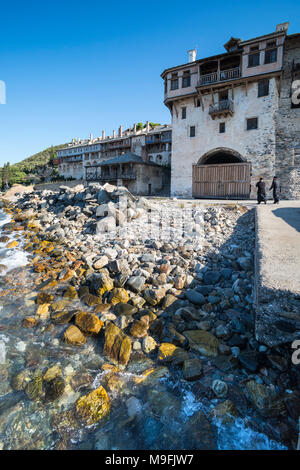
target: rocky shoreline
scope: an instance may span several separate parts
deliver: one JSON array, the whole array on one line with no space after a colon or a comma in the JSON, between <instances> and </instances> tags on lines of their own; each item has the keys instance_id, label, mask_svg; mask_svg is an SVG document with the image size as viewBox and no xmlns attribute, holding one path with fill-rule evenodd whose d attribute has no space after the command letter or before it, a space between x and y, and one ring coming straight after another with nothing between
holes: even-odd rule
<instances>
[{"instance_id":1,"label":"rocky shoreline","mask_svg":"<svg viewBox=\"0 0 300 470\"><path fill-rule=\"evenodd\" d=\"M0 324L2 332L19 327L33 344L36 337L50 347L52 356L46 358L36 350L20 358L16 350L11 357L11 367L0 366L0 373L6 375L10 385L0 391L3 396L19 392L33 413L49 418L49 440L39 437L38 424L36 443L0 437L2 448L73 448L110 448L113 444L122 449L122 443L98 435L105 429L107 434L116 416L121 416L114 432L133 434L123 445L128 448L138 432L139 448L216 449L216 427L231 425L236 419L292 449L297 446L300 372L291 362L291 350L286 347L268 348L255 340L253 298L254 211L235 205L203 207L196 202L185 202L167 199L157 200L133 197L126 189L94 183L86 187L79 185L73 188L62 186L57 190L32 191L19 195L13 203L2 198L1 206L14 220L4 225L0 242L10 249L25 239L24 248L30 255L30 265L4 275L1 282L0 304L10 312L8 324ZM200 407L186 419L180 417L179 389L191 393ZM174 421L173 431L159 436L159 426L169 426L170 419ZM65 362L68 357L82 365L79 372ZM0 419L0 430L12 412L11 407ZM170 380L169 390L164 385L164 380Z\"/></svg>"}]
</instances>

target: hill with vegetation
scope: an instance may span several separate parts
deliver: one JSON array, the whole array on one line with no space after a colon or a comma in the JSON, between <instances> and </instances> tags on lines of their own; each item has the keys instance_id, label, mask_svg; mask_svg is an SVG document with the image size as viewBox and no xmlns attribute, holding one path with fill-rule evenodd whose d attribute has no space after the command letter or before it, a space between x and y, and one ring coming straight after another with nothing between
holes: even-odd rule
<instances>
[{"instance_id":1,"label":"hill with vegetation","mask_svg":"<svg viewBox=\"0 0 300 470\"><path fill-rule=\"evenodd\" d=\"M53 161L57 156L57 150L65 146L67 144L60 144L62 145L52 146L44 150L24 159L22 161L12 165L8 162L0 169L0 173L2 186L6 184L12 185L16 183L25 184L29 184L42 177L45 167L49 168L53 167ZM57 171L53 168L54 177Z\"/></svg>"}]
</instances>

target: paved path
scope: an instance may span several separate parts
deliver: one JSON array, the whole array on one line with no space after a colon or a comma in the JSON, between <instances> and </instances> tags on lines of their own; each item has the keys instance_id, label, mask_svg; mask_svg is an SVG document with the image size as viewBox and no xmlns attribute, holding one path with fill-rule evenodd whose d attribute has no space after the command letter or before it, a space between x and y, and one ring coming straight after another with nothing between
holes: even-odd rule
<instances>
[{"instance_id":1,"label":"paved path","mask_svg":"<svg viewBox=\"0 0 300 470\"><path fill-rule=\"evenodd\" d=\"M261 275L263 283L271 288L286 290L300 294L300 201L285 201L277 205L261 205L257 208L258 238L262 252L261 267Z\"/></svg>"},{"instance_id":2,"label":"paved path","mask_svg":"<svg viewBox=\"0 0 300 470\"><path fill-rule=\"evenodd\" d=\"M296 338L300 340L300 201L281 201L279 205L270 204L257 206L256 231L256 270L255 274L256 282L256 306L257 310L256 331L257 339L271 346L291 341Z\"/></svg>"}]
</instances>

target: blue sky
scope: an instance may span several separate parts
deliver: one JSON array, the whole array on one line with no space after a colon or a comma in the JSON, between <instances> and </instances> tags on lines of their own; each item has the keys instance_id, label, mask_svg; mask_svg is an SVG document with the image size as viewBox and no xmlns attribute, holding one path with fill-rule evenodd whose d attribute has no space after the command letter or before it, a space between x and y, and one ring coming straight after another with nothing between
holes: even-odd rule
<instances>
[{"instance_id":1,"label":"blue sky","mask_svg":"<svg viewBox=\"0 0 300 470\"><path fill-rule=\"evenodd\" d=\"M300 2L296 0L270 0L245 2L229 0L199 1L154 1L149 2L123 1L106 2L89 0L81 1L29 1L2 2L0 9L0 80L5 81L7 90L7 103L0 106L0 165L7 161L14 163L49 146L67 142L74 137L86 138L91 132L95 136L100 135L103 128L108 135L121 124L126 127L140 121L170 122L169 110L163 105L163 84L160 74L165 68L187 62L187 49L198 47L197 58L223 52L223 44L232 36L246 39L274 31L277 23L290 21L289 34L300 32Z\"/></svg>"}]
</instances>

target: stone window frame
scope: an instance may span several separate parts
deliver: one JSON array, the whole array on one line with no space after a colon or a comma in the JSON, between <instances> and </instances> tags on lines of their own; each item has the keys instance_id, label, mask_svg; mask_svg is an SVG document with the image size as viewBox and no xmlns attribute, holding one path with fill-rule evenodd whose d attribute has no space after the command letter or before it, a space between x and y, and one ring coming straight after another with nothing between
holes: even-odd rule
<instances>
[{"instance_id":1,"label":"stone window frame","mask_svg":"<svg viewBox=\"0 0 300 470\"><path fill-rule=\"evenodd\" d=\"M183 107L181 107L181 119L186 119L187 115L187 107L185 106Z\"/></svg>"},{"instance_id":2,"label":"stone window frame","mask_svg":"<svg viewBox=\"0 0 300 470\"><path fill-rule=\"evenodd\" d=\"M185 70L184 72L183 70L182 81L182 88L187 88L191 86L191 74L190 70Z\"/></svg>"},{"instance_id":3,"label":"stone window frame","mask_svg":"<svg viewBox=\"0 0 300 470\"><path fill-rule=\"evenodd\" d=\"M190 126L189 129L189 136L190 138L194 138L196 135L196 126L194 125L192 126Z\"/></svg>"},{"instance_id":4,"label":"stone window frame","mask_svg":"<svg viewBox=\"0 0 300 470\"><path fill-rule=\"evenodd\" d=\"M225 133L226 131L226 123L224 122L220 122L219 125L219 133Z\"/></svg>"},{"instance_id":5,"label":"stone window frame","mask_svg":"<svg viewBox=\"0 0 300 470\"><path fill-rule=\"evenodd\" d=\"M259 120L258 116L252 116L254 117L250 117L246 118L245 125L245 129L248 133L248 131L257 130L259 129ZM258 126L250 128L248 127L248 123L249 121L253 121L255 118L257 125Z\"/></svg>"},{"instance_id":6,"label":"stone window frame","mask_svg":"<svg viewBox=\"0 0 300 470\"><path fill-rule=\"evenodd\" d=\"M258 49L258 51L251 53L249 53L248 58L248 68L256 67L260 66L260 52ZM250 64L250 58L255 57L253 56L257 56L258 58L258 63Z\"/></svg>"},{"instance_id":7,"label":"stone window frame","mask_svg":"<svg viewBox=\"0 0 300 470\"><path fill-rule=\"evenodd\" d=\"M276 63L278 60L278 48L277 47L270 49L266 49L264 55L264 64L269 64ZM273 53L275 52L275 56L274 60L270 60L272 59L272 55L269 56L269 54L274 54ZM267 57L270 57L269 58L267 61Z\"/></svg>"},{"instance_id":8,"label":"stone window frame","mask_svg":"<svg viewBox=\"0 0 300 470\"><path fill-rule=\"evenodd\" d=\"M171 90L175 90L179 89L179 82L178 75L177 73L173 73L171 76Z\"/></svg>"},{"instance_id":9,"label":"stone window frame","mask_svg":"<svg viewBox=\"0 0 300 470\"><path fill-rule=\"evenodd\" d=\"M263 79L258 81L258 92L257 96L258 98L266 96L268 96L270 92L270 80L268 79ZM267 87L266 85L267 83Z\"/></svg>"}]
</instances>

